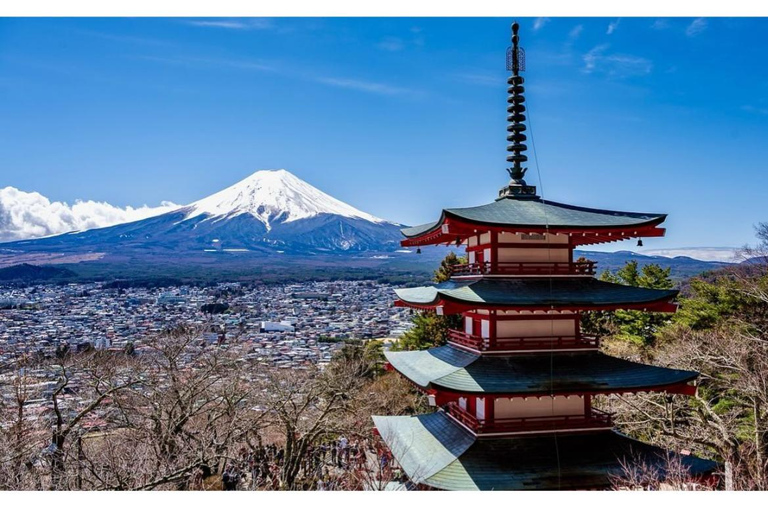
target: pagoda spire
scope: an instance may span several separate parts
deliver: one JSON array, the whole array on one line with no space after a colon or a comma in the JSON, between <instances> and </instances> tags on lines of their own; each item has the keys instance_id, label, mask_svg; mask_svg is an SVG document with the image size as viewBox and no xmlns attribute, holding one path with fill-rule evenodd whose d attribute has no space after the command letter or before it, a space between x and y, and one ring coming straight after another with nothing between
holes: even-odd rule
<instances>
[{"instance_id":1,"label":"pagoda spire","mask_svg":"<svg viewBox=\"0 0 768 512\"><path fill-rule=\"evenodd\" d=\"M511 124L507 126L508 155L505 159L513 165L507 169L511 179L510 184L499 191L499 199L508 197L525 198L537 198L535 187L527 185L523 178L528 169L521 165L529 159L523 154L527 149L525 132L527 128L524 122L526 118L525 114L524 79L519 73L525 69L525 52L519 45L519 24L515 22L511 26L512 34L511 40L512 46L507 49L507 69L513 73L508 79L507 121Z\"/></svg>"}]
</instances>

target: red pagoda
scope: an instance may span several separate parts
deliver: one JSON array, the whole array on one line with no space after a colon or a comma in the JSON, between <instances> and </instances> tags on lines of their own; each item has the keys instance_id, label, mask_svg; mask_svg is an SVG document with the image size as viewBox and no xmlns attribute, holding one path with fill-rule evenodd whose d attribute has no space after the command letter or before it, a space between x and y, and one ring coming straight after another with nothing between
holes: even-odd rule
<instances>
[{"instance_id":1,"label":"red pagoda","mask_svg":"<svg viewBox=\"0 0 768 512\"><path fill-rule=\"evenodd\" d=\"M580 322L583 311L634 310L674 313L677 291L639 288L596 280L594 261L573 260L573 250L578 246L643 237L663 236L665 230L659 227L667 215L593 209L546 201L537 194L536 187L525 183L526 135L523 76L524 54L518 43L518 23L512 25L512 47L507 51L508 82L508 155L510 182L494 202L477 207L444 209L438 221L402 230L404 247L443 244L465 245L469 263L455 266L451 280L430 286L395 290L399 306L462 317L462 329L449 331L447 344L424 351L385 352L390 366L428 395L430 404L440 408L431 414L408 417L373 417L376 428L412 483L425 487L449 490L590 489L609 487L626 463L647 463L663 472L669 452L633 439L614 430L611 414L592 406L594 396L655 391L673 394L694 394L697 373L630 362L600 353L598 340L581 332ZM709 475L716 467L714 462L685 455L681 461L694 478Z\"/></svg>"}]
</instances>

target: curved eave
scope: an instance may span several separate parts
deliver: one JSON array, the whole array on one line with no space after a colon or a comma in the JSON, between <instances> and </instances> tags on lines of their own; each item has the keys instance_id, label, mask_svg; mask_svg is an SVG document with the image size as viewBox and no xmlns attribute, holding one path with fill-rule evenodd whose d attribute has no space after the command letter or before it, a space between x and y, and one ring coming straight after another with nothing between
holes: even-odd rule
<instances>
[{"instance_id":1,"label":"curved eave","mask_svg":"<svg viewBox=\"0 0 768 512\"><path fill-rule=\"evenodd\" d=\"M612 486L612 476L621 476L628 462L641 462L658 469L661 476L672 453L657 447L635 440L617 432L604 432L584 434L550 434L508 439L476 439L442 412L417 416L374 416L373 420L379 434L410 479L415 483L446 490L552 490L604 488ZM690 477L705 478L719 469L718 463L689 455L682 455L681 461Z\"/></svg>"},{"instance_id":2,"label":"curved eave","mask_svg":"<svg viewBox=\"0 0 768 512\"><path fill-rule=\"evenodd\" d=\"M667 214L645 214L630 212L612 212L582 208L580 210L598 213L603 215L614 214L630 216L639 215L650 217L649 219L634 223L619 223L611 225L593 225L523 224L480 221L465 218L449 210L443 210L438 221L400 230L406 239L401 241L401 246L405 247L429 245L452 244L456 242L457 237L463 239L473 236L480 232L537 233L565 234L571 236L572 243L576 246L612 242L642 237L663 237L666 229L657 227L666 220ZM558 203L546 203L555 206L565 206Z\"/></svg>"},{"instance_id":3,"label":"curved eave","mask_svg":"<svg viewBox=\"0 0 768 512\"><path fill-rule=\"evenodd\" d=\"M509 311L529 311L538 312L561 311L601 311L624 310L638 310L662 313L673 313L677 311L678 305L667 300L663 300L640 303L592 304L548 304L544 303L534 304L517 304L477 303L459 300L452 298L441 298L429 303L417 303L399 299L394 302L395 307L405 307L422 310L439 311L444 315L457 314L478 309L483 309Z\"/></svg>"},{"instance_id":4,"label":"curved eave","mask_svg":"<svg viewBox=\"0 0 768 512\"><path fill-rule=\"evenodd\" d=\"M478 309L525 311L541 311L564 310L574 311L630 309L673 313L678 307L672 302L678 294L678 290L654 290L608 283L591 278L587 281L583 278L532 278L486 279L480 278L475 280L451 281L437 285L394 290L398 298L395 306L422 309L437 310L443 314L453 314Z\"/></svg>"},{"instance_id":5,"label":"curved eave","mask_svg":"<svg viewBox=\"0 0 768 512\"><path fill-rule=\"evenodd\" d=\"M451 394L460 393L498 397L534 397L551 395L610 394L634 393L655 391L691 395L696 389L689 384L699 376L697 372L664 368L627 361L600 353L584 354L585 353L499 356L479 356L448 345L422 351L400 352L386 352L385 356L392 367L421 389Z\"/></svg>"}]
</instances>

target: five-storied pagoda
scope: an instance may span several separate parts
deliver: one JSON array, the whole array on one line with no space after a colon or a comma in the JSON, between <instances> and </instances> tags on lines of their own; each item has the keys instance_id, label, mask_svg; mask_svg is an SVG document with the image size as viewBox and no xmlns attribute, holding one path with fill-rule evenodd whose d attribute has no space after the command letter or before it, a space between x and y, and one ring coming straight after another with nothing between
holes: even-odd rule
<instances>
[{"instance_id":1,"label":"five-storied pagoda","mask_svg":"<svg viewBox=\"0 0 768 512\"><path fill-rule=\"evenodd\" d=\"M397 305L449 315L461 314L464 328L450 331L448 344L425 351L387 352L388 364L428 395L431 404L441 408L435 413L410 417L373 417L377 430L412 482L423 487L451 490L582 489L608 488L627 464L643 463L664 470L668 452L625 436L613 429L612 415L591 406L596 395L648 392L692 394L697 373L640 364L601 354L597 340L580 332L581 312L623 309L674 313L677 291L639 288L596 280L593 261L573 261L573 251L576 246L663 235L665 230L659 227L667 215L593 209L548 201L537 195L536 187L525 183L526 135L523 77L519 74L524 64L517 23L512 25L512 46L508 51L508 144L511 180L494 202L477 207L444 209L438 221L403 230L405 247L440 244L465 245L469 263L455 267L451 280L431 286L396 290ZM713 462L685 455L681 461L693 477L707 476L717 467Z\"/></svg>"}]
</instances>

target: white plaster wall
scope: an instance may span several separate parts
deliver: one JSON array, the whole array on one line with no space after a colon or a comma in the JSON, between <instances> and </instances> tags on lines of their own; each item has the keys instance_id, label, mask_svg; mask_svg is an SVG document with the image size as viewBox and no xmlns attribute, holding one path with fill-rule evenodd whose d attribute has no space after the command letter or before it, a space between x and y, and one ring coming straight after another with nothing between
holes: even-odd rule
<instances>
[{"instance_id":1,"label":"white plaster wall","mask_svg":"<svg viewBox=\"0 0 768 512\"><path fill-rule=\"evenodd\" d=\"M548 416L581 415L585 414L585 405L583 397L575 396L564 397L558 396L553 399L551 397L533 398L526 399L518 397L510 399L506 398L500 398L495 400L494 409L494 417L498 419L511 418L523 418Z\"/></svg>"},{"instance_id":2,"label":"white plaster wall","mask_svg":"<svg viewBox=\"0 0 768 512\"><path fill-rule=\"evenodd\" d=\"M504 243L540 243L544 242L555 243L568 243L569 239L568 235L562 234L551 234L553 233L544 234L544 239L532 240L525 240L522 233L499 233L499 242Z\"/></svg>"},{"instance_id":3,"label":"white plaster wall","mask_svg":"<svg viewBox=\"0 0 768 512\"><path fill-rule=\"evenodd\" d=\"M480 234L479 238L479 242L481 245L484 244L490 243L491 239L491 237L490 232L488 232Z\"/></svg>"},{"instance_id":4,"label":"white plaster wall","mask_svg":"<svg viewBox=\"0 0 768 512\"><path fill-rule=\"evenodd\" d=\"M512 263L523 262L534 262L538 263L559 262L569 262L569 253L568 249L527 248L526 248L499 248L498 253L499 263L508 262Z\"/></svg>"},{"instance_id":5,"label":"white plaster wall","mask_svg":"<svg viewBox=\"0 0 768 512\"><path fill-rule=\"evenodd\" d=\"M574 319L543 319L541 320L506 320L497 322L497 335L499 338L512 337L537 336L575 336L576 332Z\"/></svg>"},{"instance_id":6,"label":"white plaster wall","mask_svg":"<svg viewBox=\"0 0 768 512\"><path fill-rule=\"evenodd\" d=\"M473 334L473 322L471 318L467 317L464 318L465 328L465 333L469 334Z\"/></svg>"}]
</instances>

